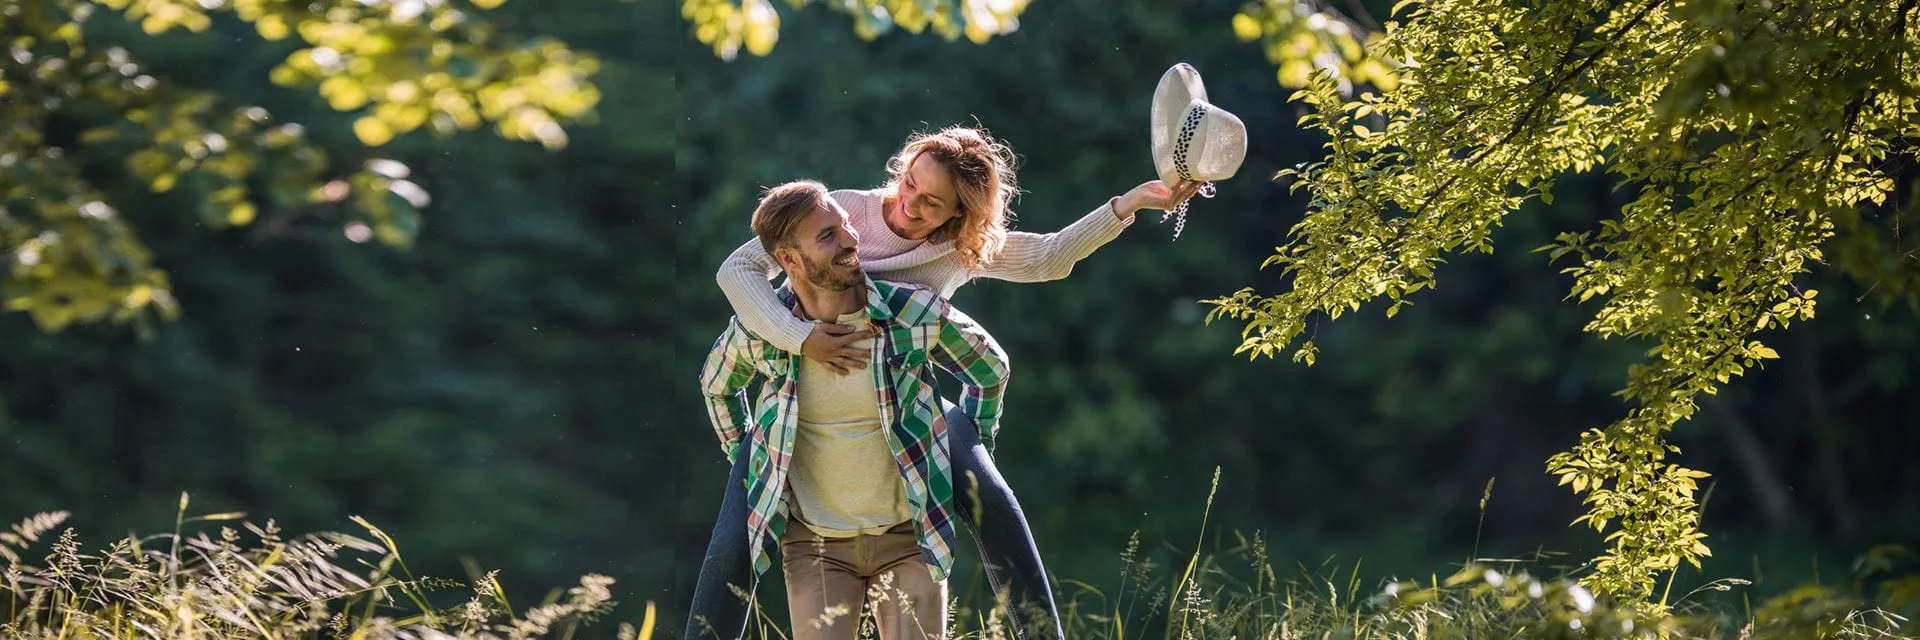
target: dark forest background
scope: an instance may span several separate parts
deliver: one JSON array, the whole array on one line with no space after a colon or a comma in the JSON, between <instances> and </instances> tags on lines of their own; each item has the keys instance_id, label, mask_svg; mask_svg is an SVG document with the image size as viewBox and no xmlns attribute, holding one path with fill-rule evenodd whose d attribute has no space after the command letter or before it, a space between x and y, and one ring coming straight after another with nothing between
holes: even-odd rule
<instances>
[{"instance_id":1,"label":"dark forest background","mask_svg":"<svg viewBox=\"0 0 1920 640\"><path fill-rule=\"evenodd\" d=\"M1552 207L1524 210L1496 235L1497 254L1456 257L1433 290L1390 321L1374 311L1317 329L1322 350L1316 367L1233 356L1237 325L1205 326L1202 299L1277 282L1257 269L1306 205L1270 175L1319 154L1258 46L1233 37L1235 1L1045 0L1026 10L1019 31L983 46L898 33L864 43L841 16L817 7L788 13L774 54L722 62L690 35L670 2L513 2L487 15L510 33L553 35L602 59L597 123L570 127L572 144L557 153L483 134L402 137L383 152L407 163L435 199L412 251L352 242L325 222L212 231L175 212L185 201L121 184L121 209L170 272L185 314L144 341L123 326L81 326L46 335L22 313L0 314L0 518L66 508L88 541L171 527L180 492L190 492L197 511L240 510L293 531L349 529L358 514L394 533L417 572L464 578L463 558L499 570L508 589L537 595L592 571L615 576L624 612L649 599L679 620L727 471L695 390L696 370L730 313L712 278L721 258L749 236L747 219L761 187L804 176L845 188L880 184L885 159L911 131L975 121L1010 143L1021 157L1017 229L1051 232L1152 175L1145 122L1154 81L1174 61L1197 65L1214 100L1246 121L1252 147L1238 176L1195 205L1180 239L1150 214L1059 282L1027 285L982 280L954 300L991 330L1016 361L998 455L1056 575L1102 586L1119 581L1119 555L1133 531L1167 561L1192 549L1214 468L1222 474L1208 534L1230 546L1233 532L1263 532L1279 566L1362 565L1363 576L1442 574L1473 552L1500 557L1552 550L1570 565L1598 551L1599 536L1567 525L1582 505L1544 473L1545 458L1626 409L1612 393L1646 345L1598 341L1579 332L1595 307L1564 300L1570 281L1529 248L1616 211L1622 201L1604 177L1565 181ZM1675 434L1684 464L1716 474L1703 521L1716 556L1681 579L1758 576L1760 591L1836 574L1873 543L1912 541L1920 518L1919 429L1920 327L1913 308L1860 296L1872 283L1822 280L1819 318L1776 340L1781 359L1732 385ZM144 38L124 26L127 45L178 82L218 90L304 124L346 164L365 156L344 117L311 92L275 87L264 78L290 45L264 42L230 19L206 34Z\"/></svg>"}]
</instances>

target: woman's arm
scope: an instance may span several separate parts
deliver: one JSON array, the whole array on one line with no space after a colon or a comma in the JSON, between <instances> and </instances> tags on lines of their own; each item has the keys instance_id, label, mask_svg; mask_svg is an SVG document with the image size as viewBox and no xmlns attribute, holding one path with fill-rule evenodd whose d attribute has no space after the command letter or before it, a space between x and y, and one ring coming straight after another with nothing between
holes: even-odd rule
<instances>
[{"instance_id":1,"label":"woman's arm","mask_svg":"<svg viewBox=\"0 0 1920 640\"><path fill-rule=\"evenodd\" d=\"M715 279L741 323L749 331L788 353L801 354L802 345L816 324L795 317L776 295L770 279L779 273L778 266L756 238L748 241L731 253L718 270Z\"/></svg>"},{"instance_id":2,"label":"woman's arm","mask_svg":"<svg viewBox=\"0 0 1920 640\"><path fill-rule=\"evenodd\" d=\"M1070 274L1075 264L1118 236L1133 221L1135 213L1142 209L1170 209L1197 191L1198 183L1181 184L1172 189L1157 180L1139 185L1120 196L1115 197L1060 231L1047 234L1009 232L1004 248L992 262L973 275L1017 282L1041 282L1060 279Z\"/></svg>"},{"instance_id":3,"label":"woman's arm","mask_svg":"<svg viewBox=\"0 0 1920 640\"><path fill-rule=\"evenodd\" d=\"M848 329L836 325L810 322L798 318L780 301L770 282L780 269L756 237L739 246L723 263L716 274L716 280L742 325L747 329L782 351L803 356L821 363L841 374L866 367L866 350L848 345L871 335L869 331Z\"/></svg>"}]
</instances>

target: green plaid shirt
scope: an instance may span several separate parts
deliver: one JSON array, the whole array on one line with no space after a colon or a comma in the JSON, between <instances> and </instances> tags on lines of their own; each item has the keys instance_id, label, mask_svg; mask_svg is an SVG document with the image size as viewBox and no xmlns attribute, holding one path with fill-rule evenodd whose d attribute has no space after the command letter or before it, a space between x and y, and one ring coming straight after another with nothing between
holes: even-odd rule
<instances>
[{"instance_id":1,"label":"green plaid shirt","mask_svg":"<svg viewBox=\"0 0 1920 640\"><path fill-rule=\"evenodd\" d=\"M868 372L872 375L886 437L905 484L922 552L936 580L944 579L951 568L955 512L948 437L933 370L944 370L965 386L961 407L977 423L982 442L991 449L1001 413L1001 402L1009 370L1006 356L989 334L932 290L917 285L868 280L866 314L875 331ZM797 383L802 356L786 353L744 328L736 316L715 343L699 378L710 418L730 463L740 453L744 437L747 456L748 537L755 574L768 570L788 520L787 481L798 422ZM794 294L783 286L777 293L788 308L798 308ZM748 403L748 392L755 381L762 383L756 399Z\"/></svg>"}]
</instances>

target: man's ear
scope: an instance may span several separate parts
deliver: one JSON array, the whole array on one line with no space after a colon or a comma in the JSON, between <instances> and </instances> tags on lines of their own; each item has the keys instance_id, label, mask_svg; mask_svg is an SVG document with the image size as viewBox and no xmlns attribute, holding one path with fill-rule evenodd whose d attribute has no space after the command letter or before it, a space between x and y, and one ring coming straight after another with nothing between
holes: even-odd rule
<instances>
[{"instance_id":1,"label":"man's ear","mask_svg":"<svg viewBox=\"0 0 1920 640\"><path fill-rule=\"evenodd\" d=\"M797 270L800 265L796 249L788 246L776 247L772 255L776 262L784 269L791 272Z\"/></svg>"}]
</instances>

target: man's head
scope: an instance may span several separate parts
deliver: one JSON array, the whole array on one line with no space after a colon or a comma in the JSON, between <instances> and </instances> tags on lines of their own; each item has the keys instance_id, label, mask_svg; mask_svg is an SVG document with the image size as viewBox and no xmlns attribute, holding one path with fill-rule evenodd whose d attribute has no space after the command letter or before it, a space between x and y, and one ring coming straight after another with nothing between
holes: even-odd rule
<instances>
[{"instance_id":1,"label":"man's head","mask_svg":"<svg viewBox=\"0 0 1920 640\"><path fill-rule=\"evenodd\" d=\"M816 181L802 180L779 185L768 190L753 214L751 227L767 252L797 282L804 282L825 291L839 291L862 285L863 277L857 255L858 234L849 224L845 211L829 197L826 188Z\"/></svg>"}]
</instances>

